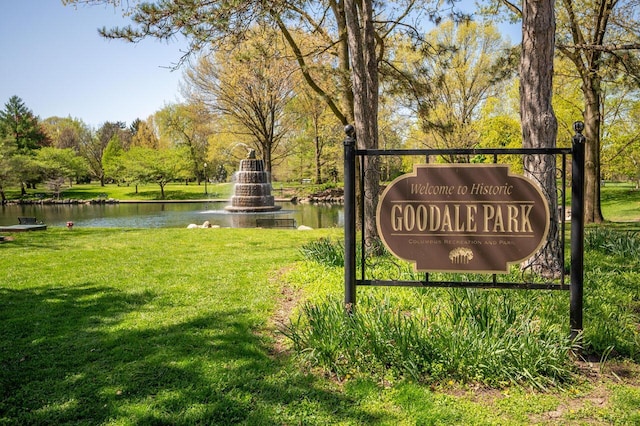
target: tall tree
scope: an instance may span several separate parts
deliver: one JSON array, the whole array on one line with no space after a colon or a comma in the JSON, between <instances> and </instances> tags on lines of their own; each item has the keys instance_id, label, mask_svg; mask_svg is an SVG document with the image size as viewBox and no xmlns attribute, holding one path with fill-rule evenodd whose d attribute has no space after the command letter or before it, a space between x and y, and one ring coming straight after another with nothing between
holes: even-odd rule
<instances>
[{"instance_id":1,"label":"tall tree","mask_svg":"<svg viewBox=\"0 0 640 426\"><path fill-rule=\"evenodd\" d=\"M326 105L319 99L317 95L309 90L304 90L293 101L292 108L298 115L298 121L301 127L295 146L290 150L296 152L301 168L312 164L312 174L307 176L313 176L316 183L320 184L326 181L331 171L340 168L337 160L340 156L339 145L336 141L341 132ZM301 169L296 177L303 177Z\"/></svg>"},{"instance_id":2,"label":"tall tree","mask_svg":"<svg viewBox=\"0 0 640 426\"><path fill-rule=\"evenodd\" d=\"M37 168L33 160L36 150L49 145L50 141L39 120L18 96L12 96L5 105L5 109L0 112L0 137L5 145L14 147L11 162L15 175L14 179L20 181L22 195L26 195L26 186L34 188L38 180Z\"/></svg>"},{"instance_id":3,"label":"tall tree","mask_svg":"<svg viewBox=\"0 0 640 426\"><path fill-rule=\"evenodd\" d=\"M67 148L71 148L78 152L83 140L86 140L91 131L90 129L82 120L69 117L60 117L55 116L44 119L42 124L47 134L51 141L51 146L62 149Z\"/></svg>"},{"instance_id":4,"label":"tall tree","mask_svg":"<svg viewBox=\"0 0 640 426\"><path fill-rule=\"evenodd\" d=\"M293 98L296 80L294 64L286 58L286 48L279 34L264 27L253 27L247 32L245 41L230 50L220 50L213 56L202 56L195 67L190 67L185 74L187 83L191 89L186 95L196 104L205 104L213 113L228 116L235 125L232 132L249 138L254 148L264 160L267 172L272 170L273 156L282 140L291 129L295 119L286 108Z\"/></svg>"},{"instance_id":5,"label":"tall tree","mask_svg":"<svg viewBox=\"0 0 640 426\"><path fill-rule=\"evenodd\" d=\"M378 149L378 115L379 89L378 66L379 55L377 48L382 52L382 47L376 43L376 32L374 21L373 0L345 0L345 8L346 24L352 71L352 82L354 101L354 123L359 148ZM378 187L380 180L379 158L374 156L368 156L363 163L364 187L366 195L362 201L365 217L375 217L379 196ZM377 238L377 230L375 220L365 221L365 243L370 244Z\"/></svg>"},{"instance_id":6,"label":"tall tree","mask_svg":"<svg viewBox=\"0 0 640 426\"><path fill-rule=\"evenodd\" d=\"M146 147L156 149L160 148L159 140L155 130L155 120L152 115L146 121L140 120L136 120L134 130L131 141L131 146Z\"/></svg>"},{"instance_id":7,"label":"tall tree","mask_svg":"<svg viewBox=\"0 0 640 426\"><path fill-rule=\"evenodd\" d=\"M124 180L124 171L123 156L125 151L122 145L120 138L116 135L110 139L102 154L102 167L106 179L112 179L119 184Z\"/></svg>"},{"instance_id":8,"label":"tall tree","mask_svg":"<svg viewBox=\"0 0 640 426\"><path fill-rule=\"evenodd\" d=\"M204 165L208 148L208 138L211 133L210 124L209 126L210 117L202 107L195 103L188 103L184 104L174 104L166 106L155 115L161 137L170 141L167 147L186 147L189 153L189 158L191 174L191 178L196 178L199 184L204 177Z\"/></svg>"},{"instance_id":9,"label":"tall tree","mask_svg":"<svg viewBox=\"0 0 640 426\"><path fill-rule=\"evenodd\" d=\"M602 222L600 186L602 177L600 160L603 117L603 80L617 69L632 77L637 85L640 80L640 70L637 54L632 53L640 48L640 32L637 12L640 4L637 0L598 0L588 3L587 7L572 0L561 0L562 19L565 25L559 35L558 50L573 63L581 81L585 104L584 109L585 135L587 142L585 153L585 218L587 222Z\"/></svg>"},{"instance_id":10,"label":"tall tree","mask_svg":"<svg viewBox=\"0 0 640 426\"><path fill-rule=\"evenodd\" d=\"M488 98L504 92L506 82L516 72L516 64L512 57L513 46L503 40L495 26L488 22L481 23L471 22L456 24L452 21L445 21L426 35L432 46L438 46L439 54L424 51L416 52L411 45L401 44L393 66L403 71L409 84L398 85L406 104L415 113L425 134L424 144L430 148L473 148L481 143L476 127L481 109ZM451 162L461 160L460 158L450 158Z\"/></svg>"},{"instance_id":11,"label":"tall tree","mask_svg":"<svg viewBox=\"0 0 640 426\"><path fill-rule=\"evenodd\" d=\"M105 186L105 171L103 165L103 156L105 149L112 138L117 137L120 139L120 143L124 146L131 138L130 132L126 127L125 123L121 122L105 122L98 130L95 135L82 141L80 148L80 153L88 162L92 176L96 179L100 181L101 186Z\"/></svg>"},{"instance_id":12,"label":"tall tree","mask_svg":"<svg viewBox=\"0 0 640 426\"><path fill-rule=\"evenodd\" d=\"M551 148L556 146L558 125L552 104L555 36L555 23L554 0L524 0L522 12L522 50L520 64L520 108L523 142L524 148ZM524 159L524 173L539 183L546 197L551 213L547 241L539 256L530 260L525 266L532 268L535 272L550 276L558 276L563 273L561 269L562 249L560 245L558 224L555 212L557 212L556 171L555 155L526 155Z\"/></svg>"},{"instance_id":13,"label":"tall tree","mask_svg":"<svg viewBox=\"0 0 640 426\"><path fill-rule=\"evenodd\" d=\"M508 0L498 0L521 18L522 38L519 70L520 84L520 113L523 148L551 148L556 146L558 123L552 104L556 22L555 11L555 0L523 0L521 9ZM546 243L536 256L524 262L523 266L545 276L556 277L564 272L561 270L562 250L560 246L558 223L556 216L558 203L557 196L555 155L526 155L523 160L524 174L538 183L547 200L550 211L549 231Z\"/></svg>"},{"instance_id":14,"label":"tall tree","mask_svg":"<svg viewBox=\"0 0 640 426\"><path fill-rule=\"evenodd\" d=\"M38 118L24 103L22 99L17 96L12 96L5 105L5 109L0 112L0 136L8 137L15 143L18 150L23 153L28 153L28 152L50 144L49 138L40 124Z\"/></svg>"},{"instance_id":15,"label":"tall tree","mask_svg":"<svg viewBox=\"0 0 640 426\"><path fill-rule=\"evenodd\" d=\"M17 178L17 174L15 168L17 167L14 156L16 149L15 145L8 139L10 138L0 136L0 204L4 204L7 202L6 189L11 185L18 183Z\"/></svg>"},{"instance_id":16,"label":"tall tree","mask_svg":"<svg viewBox=\"0 0 640 426\"><path fill-rule=\"evenodd\" d=\"M626 84L637 85L640 80L640 61L637 53L640 48L640 26L638 20L639 0L592 0L585 2L577 2L573 0L558 0L556 7L558 20L557 35L557 52L570 60L574 64L576 77L582 82L581 87L584 99L583 114L585 125L586 148L585 155L585 219L586 223L603 221L600 196L601 174L600 156L603 119L603 85L607 80L622 81ZM519 8L508 0L497 0L518 16L523 13ZM621 79L613 78L620 74Z\"/></svg>"},{"instance_id":17,"label":"tall tree","mask_svg":"<svg viewBox=\"0 0 640 426\"><path fill-rule=\"evenodd\" d=\"M161 192L161 199L166 199L165 188L169 182L179 179L183 179L188 176L189 171L188 148L182 147L156 150L151 148L139 147L134 147L127 151L123 155L123 162L127 179L135 183L155 183L159 185Z\"/></svg>"}]
</instances>

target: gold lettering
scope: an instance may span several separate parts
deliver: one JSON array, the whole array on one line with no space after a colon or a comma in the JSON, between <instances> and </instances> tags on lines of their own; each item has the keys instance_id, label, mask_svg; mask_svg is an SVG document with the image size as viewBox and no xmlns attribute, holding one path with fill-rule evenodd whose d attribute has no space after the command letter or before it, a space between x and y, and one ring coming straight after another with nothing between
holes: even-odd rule
<instances>
[{"instance_id":1,"label":"gold lettering","mask_svg":"<svg viewBox=\"0 0 640 426\"><path fill-rule=\"evenodd\" d=\"M475 205L467 205L467 231L470 232L476 232L477 228L475 222L475 217L477 213L477 206Z\"/></svg>"},{"instance_id":2,"label":"gold lettering","mask_svg":"<svg viewBox=\"0 0 640 426\"><path fill-rule=\"evenodd\" d=\"M428 217L426 205L420 204L417 208L416 214L417 218L416 216L417 227L419 231L424 231L427 227L428 221Z\"/></svg>"},{"instance_id":3,"label":"gold lettering","mask_svg":"<svg viewBox=\"0 0 640 426\"><path fill-rule=\"evenodd\" d=\"M413 207L414 206L408 205L405 207L404 220L404 226L406 231L412 231L415 225L415 211Z\"/></svg>"},{"instance_id":4,"label":"gold lettering","mask_svg":"<svg viewBox=\"0 0 640 426\"><path fill-rule=\"evenodd\" d=\"M447 229L444 229L448 227L448 231L451 232L453 231L452 227L450 214L448 206L445 205L443 217L442 222L442 227L441 229L443 232Z\"/></svg>"},{"instance_id":5,"label":"gold lettering","mask_svg":"<svg viewBox=\"0 0 640 426\"><path fill-rule=\"evenodd\" d=\"M430 217L429 226L429 230L431 231L435 231L439 229L440 228L441 218L441 213L439 208L435 205L430 205L429 208Z\"/></svg>"},{"instance_id":6,"label":"gold lettering","mask_svg":"<svg viewBox=\"0 0 640 426\"><path fill-rule=\"evenodd\" d=\"M496 210L495 219L493 228L493 232L505 232L503 219L502 210L499 205Z\"/></svg>"},{"instance_id":7,"label":"gold lettering","mask_svg":"<svg viewBox=\"0 0 640 426\"><path fill-rule=\"evenodd\" d=\"M493 219L495 215L495 208L491 205L487 204L483 204L483 210L484 214L483 216L484 220L483 225L483 232L489 232L489 221Z\"/></svg>"},{"instance_id":8,"label":"gold lettering","mask_svg":"<svg viewBox=\"0 0 640 426\"><path fill-rule=\"evenodd\" d=\"M508 212L507 231L510 232L519 232L519 222L518 218L519 212L517 205L508 205L507 208Z\"/></svg>"},{"instance_id":9,"label":"gold lettering","mask_svg":"<svg viewBox=\"0 0 640 426\"><path fill-rule=\"evenodd\" d=\"M391 210L391 224L392 230L398 232L398 231L402 231L402 218L397 216L402 214L402 207L397 204L393 204Z\"/></svg>"},{"instance_id":10,"label":"gold lettering","mask_svg":"<svg viewBox=\"0 0 640 426\"><path fill-rule=\"evenodd\" d=\"M530 220L530 214L533 208L533 205L521 205L521 232L533 232L533 231Z\"/></svg>"},{"instance_id":11,"label":"gold lettering","mask_svg":"<svg viewBox=\"0 0 640 426\"><path fill-rule=\"evenodd\" d=\"M454 215L455 231L458 232L464 232L465 228L464 223L460 223L460 205L455 203L454 208Z\"/></svg>"}]
</instances>

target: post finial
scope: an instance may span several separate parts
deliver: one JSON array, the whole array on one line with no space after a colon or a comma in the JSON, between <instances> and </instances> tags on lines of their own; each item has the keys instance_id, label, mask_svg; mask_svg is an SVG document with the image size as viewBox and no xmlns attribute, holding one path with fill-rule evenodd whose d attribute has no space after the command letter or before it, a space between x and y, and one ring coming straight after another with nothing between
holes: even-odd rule
<instances>
[{"instance_id":1,"label":"post finial","mask_svg":"<svg viewBox=\"0 0 640 426\"><path fill-rule=\"evenodd\" d=\"M346 125L344 130L348 137L354 138L355 136L355 129L353 125L349 124L347 125Z\"/></svg>"},{"instance_id":2,"label":"post finial","mask_svg":"<svg viewBox=\"0 0 640 426\"><path fill-rule=\"evenodd\" d=\"M586 140L585 136L581 133L584 131L585 126L583 122L581 121L577 121L573 123L573 129L574 129L576 133L573 137L572 139L573 139L574 144L584 144Z\"/></svg>"}]
</instances>

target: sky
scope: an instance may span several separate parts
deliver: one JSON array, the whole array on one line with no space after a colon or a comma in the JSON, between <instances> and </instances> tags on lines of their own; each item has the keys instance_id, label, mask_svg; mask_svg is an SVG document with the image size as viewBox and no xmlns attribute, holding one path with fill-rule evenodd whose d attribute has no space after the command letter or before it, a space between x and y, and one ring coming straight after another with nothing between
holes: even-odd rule
<instances>
[{"instance_id":1,"label":"sky","mask_svg":"<svg viewBox=\"0 0 640 426\"><path fill-rule=\"evenodd\" d=\"M99 35L97 29L103 27L121 26L127 23L120 10L110 6L63 6L60 0L0 0L0 111L14 94L22 99L26 107L42 119L53 116L78 118L95 129L106 121L125 121L129 126L136 118L145 119L167 104L181 101L179 86L183 72L170 69L180 58L186 46L185 41L164 42L148 39L136 44L118 40L107 40Z\"/></svg>"},{"instance_id":2,"label":"sky","mask_svg":"<svg viewBox=\"0 0 640 426\"><path fill-rule=\"evenodd\" d=\"M184 40L166 43L150 38L135 44L119 40L107 40L98 35L98 28L127 25L128 20L122 17L121 9L106 5L82 6L63 6L60 0L0 0L0 111L12 96L17 95L33 113L42 119L54 116L77 118L97 130L105 122L124 121L128 126L137 118L144 120L166 105L182 101L179 86L183 74L183 70L172 71L171 67L180 59L186 47Z\"/></svg>"}]
</instances>

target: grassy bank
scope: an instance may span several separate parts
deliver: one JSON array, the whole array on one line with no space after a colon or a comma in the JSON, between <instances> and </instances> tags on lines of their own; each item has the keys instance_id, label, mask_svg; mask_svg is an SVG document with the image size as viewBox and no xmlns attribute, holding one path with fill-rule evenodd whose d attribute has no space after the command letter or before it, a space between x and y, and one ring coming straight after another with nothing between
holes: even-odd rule
<instances>
[{"instance_id":1,"label":"grassy bank","mask_svg":"<svg viewBox=\"0 0 640 426\"><path fill-rule=\"evenodd\" d=\"M65 199L88 200L103 198L121 200L162 200L160 188L157 184L131 185L124 185L108 184L101 186L98 182L88 184L77 184L62 191L60 198ZM206 193L204 184L191 183L187 184L174 182L165 185L165 200L227 199L233 194L233 183L221 183L207 184ZM294 196L302 197L326 187L322 185L308 184L302 184L294 182L274 182L272 192L275 197L290 198ZM42 185L36 189L28 189L25 198L30 199L53 198L54 194L47 190ZM14 200L22 198L18 187L6 191L7 199Z\"/></svg>"},{"instance_id":2,"label":"grassy bank","mask_svg":"<svg viewBox=\"0 0 640 426\"><path fill-rule=\"evenodd\" d=\"M526 386L484 387L476 382L463 383L445 378L428 384L416 380L360 375L338 379L324 370L306 369L293 354L281 351L289 345L277 331L276 322L286 317L305 299L341 298L340 269L303 260L301 247L322 237L340 239L340 230L326 230L309 232L247 229L73 230L52 229L45 232L14 234L14 240L0 245L0 424L234 424L257 425L292 424L396 425L433 424L585 424L632 424L640 420L640 388L638 368L634 362L616 359L599 368L599 363L577 363L575 376L561 386L541 392ZM625 257L602 250L596 250L590 258L589 277L608 284L586 308L602 309L589 317L611 314L620 283L637 286L637 273L617 265L625 264Z\"/></svg>"}]
</instances>

